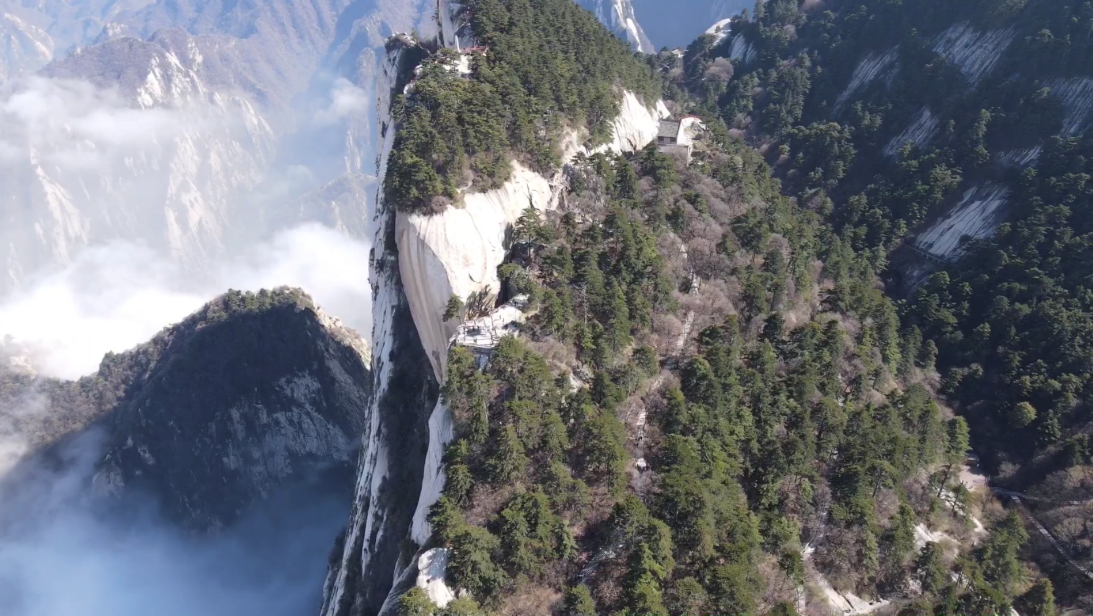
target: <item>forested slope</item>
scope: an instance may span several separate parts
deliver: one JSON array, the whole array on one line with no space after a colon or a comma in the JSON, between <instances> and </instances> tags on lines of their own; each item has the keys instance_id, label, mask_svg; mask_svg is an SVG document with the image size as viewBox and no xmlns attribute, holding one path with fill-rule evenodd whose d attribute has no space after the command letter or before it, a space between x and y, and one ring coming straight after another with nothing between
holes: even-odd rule
<instances>
[{"instance_id":1,"label":"forested slope","mask_svg":"<svg viewBox=\"0 0 1093 616\"><path fill-rule=\"evenodd\" d=\"M679 62L664 52L655 61L675 74L672 87L697 93L694 110L743 134L766 154L790 196L832 221L838 235L860 252L871 254L874 271L888 279L891 294L908 298L901 308L901 331L936 358L942 394L972 426L972 441L994 483L1030 492L1058 491L1057 500L1085 499L1093 419L1088 406L1091 348L1088 343L1090 264L1087 257L1088 128L1093 70L1089 33L1093 12L1088 4L1055 0L988 0L964 2L846 0L799 6L795 0L767 2L734 26L731 37L698 39ZM1093 556L1087 508L1071 506L1065 512L1042 501L1033 512L1046 519L1069 557L1088 564ZM1046 542L1039 542L1031 556L1061 584L1068 603L1089 603L1089 582Z\"/></svg>"},{"instance_id":2,"label":"forested slope","mask_svg":"<svg viewBox=\"0 0 1093 616\"><path fill-rule=\"evenodd\" d=\"M879 289L868 257L856 253L819 216L784 197L760 155L739 140L710 136L689 165L649 148L632 158L603 154L575 159L562 206L544 215L529 209L513 229L510 259L500 268L506 297L525 295L533 308L518 337L503 337L482 370L474 349L453 347L443 395L454 417L456 438L447 450L445 494L431 512L434 545L448 550L447 582L470 593L438 609L420 588L401 599L402 614L581 614L785 613L838 611L821 585L900 607L914 600L945 601L956 610L1003 610L1022 588L1014 576L1024 530L1012 517L973 550L972 511L956 475L967 447L967 426L941 409L920 381L933 356L900 334L897 308ZM483 308L454 297L446 317L475 318ZM925 543L915 536L931 529L961 542ZM960 583L950 583L949 569L961 571Z\"/></svg>"}]
</instances>

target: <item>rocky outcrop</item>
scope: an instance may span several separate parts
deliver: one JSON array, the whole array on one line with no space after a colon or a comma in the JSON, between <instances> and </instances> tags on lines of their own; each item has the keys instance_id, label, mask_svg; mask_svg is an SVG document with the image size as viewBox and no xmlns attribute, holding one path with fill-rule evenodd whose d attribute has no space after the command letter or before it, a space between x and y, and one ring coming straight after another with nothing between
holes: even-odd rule
<instances>
[{"instance_id":1,"label":"rocky outcrop","mask_svg":"<svg viewBox=\"0 0 1093 616\"><path fill-rule=\"evenodd\" d=\"M435 215L397 213L395 225L399 256L399 267L414 322L438 380L443 381L448 345L458 326L454 321L445 322L441 317L449 300L454 294L462 299L484 291L496 294L500 286L496 272L507 254L506 234L529 206L542 211L554 208L563 178L560 173L551 178L545 177L514 162L514 171L511 179L498 189L483 193L463 194L463 205ZM662 105L649 109L631 93L624 91L619 115L613 122L613 140L601 149L619 152L635 151L656 138L660 118L668 115ZM566 161L583 150L575 137L568 140Z\"/></svg>"},{"instance_id":2,"label":"rocky outcrop","mask_svg":"<svg viewBox=\"0 0 1093 616\"><path fill-rule=\"evenodd\" d=\"M93 432L98 440L87 491L107 506L137 496L151 498L167 518L186 528L205 530L229 526L245 511L291 485L330 481L329 490L347 494L371 388L369 346L355 333L321 311L301 290L282 289L254 294L230 293L209 303L199 312L129 352L107 355L97 373L76 382L38 381L6 370L5 383L23 387L22 401L33 394L41 406L33 416L0 416L0 422L18 427L3 432L23 435L36 451L4 478L5 497L16 498L25 487L23 478L47 460L64 460L73 442ZM18 408L10 398L4 408Z\"/></svg>"},{"instance_id":3,"label":"rocky outcrop","mask_svg":"<svg viewBox=\"0 0 1093 616\"><path fill-rule=\"evenodd\" d=\"M860 60L851 77L850 82L837 99L835 105L836 110L842 108L851 98L855 94L879 78L883 78L888 72L895 69L898 65L898 48L893 48L882 54L870 52Z\"/></svg>"},{"instance_id":4,"label":"rocky outcrop","mask_svg":"<svg viewBox=\"0 0 1093 616\"><path fill-rule=\"evenodd\" d=\"M700 34L713 24L724 21L745 10L752 10L756 4L751 0L682 0L675 2L666 2L662 0L578 0L579 4L594 12L602 23L624 40L629 41L635 50L645 53L653 53L662 48L685 48Z\"/></svg>"},{"instance_id":5,"label":"rocky outcrop","mask_svg":"<svg viewBox=\"0 0 1093 616\"><path fill-rule=\"evenodd\" d=\"M927 108L923 108L907 128L888 143L882 151L887 156L895 156L907 143L911 143L917 148L923 149L936 135L939 125L939 119Z\"/></svg>"},{"instance_id":6,"label":"rocky outcrop","mask_svg":"<svg viewBox=\"0 0 1093 616\"><path fill-rule=\"evenodd\" d=\"M54 42L47 32L10 13L1 13L0 18L0 69L0 82L28 71L36 69L44 65L52 58Z\"/></svg>"},{"instance_id":7,"label":"rocky outcrop","mask_svg":"<svg viewBox=\"0 0 1093 616\"><path fill-rule=\"evenodd\" d=\"M963 245L970 240L988 238L1000 222L1003 210L1011 189L1001 184L988 183L967 189L962 198L949 213L918 235L914 243L920 250L944 260L954 259L961 254Z\"/></svg>"},{"instance_id":8,"label":"rocky outcrop","mask_svg":"<svg viewBox=\"0 0 1093 616\"><path fill-rule=\"evenodd\" d=\"M394 578L409 569L415 548L409 541L409 529L420 489L428 439L427 418L439 395L439 386L412 319L399 269L399 248L396 239L396 205L382 200L382 189L376 201L371 224L375 234L370 269L373 292L373 397L366 418L359 459L354 499L347 527L327 577L321 614L328 616L376 614L388 596ZM381 149L378 177L384 177L395 133L389 110L393 94L402 91L416 64L416 44L407 37L391 40L377 83Z\"/></svg>"}]
</instances>

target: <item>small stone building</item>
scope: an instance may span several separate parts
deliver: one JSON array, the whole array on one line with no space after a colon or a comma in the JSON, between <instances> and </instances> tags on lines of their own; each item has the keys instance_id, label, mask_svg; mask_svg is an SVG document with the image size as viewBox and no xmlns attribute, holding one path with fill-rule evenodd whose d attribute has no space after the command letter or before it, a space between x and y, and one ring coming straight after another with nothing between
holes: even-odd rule
<instances>
[{"instance_id":1,"label":"small stone building","mask_svg":"<svg viewBox=\"0 0 1093 616\"><path fill-rule=\"evenodd\" d=\"M706 128L698 116L688 115L676 120L670 119L661 119L657 140L658 150L664 153L681 155L689 164L693 152L694 140Z\"/></svg>"}]
</instances>

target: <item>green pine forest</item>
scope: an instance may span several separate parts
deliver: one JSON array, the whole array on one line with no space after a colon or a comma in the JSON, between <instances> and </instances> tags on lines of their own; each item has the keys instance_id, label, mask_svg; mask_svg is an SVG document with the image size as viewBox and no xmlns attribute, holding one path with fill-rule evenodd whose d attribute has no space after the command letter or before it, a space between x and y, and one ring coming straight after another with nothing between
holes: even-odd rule
<instances>
[{"instance_id":1,"label":"green pine forest","mask_svg":"<svg viewBox=\"0 0 1093 616\"><path fill-rule=\"evenodd\" d=\"M993 484L1053 500L1093 498L1093 415L1087 406L1093 357L1093 240L1087 184L1093 165L1093 137L1062 137L1065 109L1048 87L1052 80L1092 76L1093 5L1054 0L891 0L767 1L733 26L752 46L746 62L730 57L733 40L702 36L684 51L637 57L569 0L478 0L467 2L470 27L487 50L465 78L452 70L453 55L435 49L395 108L399 129L386 181L388 196L413 213L457 206L461 189L485 190L506 180L512 159L540 170L557 168L562 130L582 126L591 145L604 141L621 87L703 118L708 128L690 164L650 148L635 154L580 156L566 167L568 188L555 212L526 211L514 228L498 303L521 293L530 299L530 315L519 336L502 339L483 370L470 349L452 348L443 396L455 418L456 438L446 451L447 487L430 515L436 545L450 549L448 584L468 592L441 610L419 589L402 596L404 616L695 614L797 614L800 591L809 597L807 613L824 609L815 570L838 592L886 602L878 614L1055 614L1064 606L1093 608L1093 588L1029 524L1030 509L1077 562L1093 561L1093 507L1030 502L1024 511L959 481L968 451L974 448ZM993 237L966 243L960 258L933 265L929 278L913 285L904 277L916 257L907 247L916 231L952 206L967 187L989 181L1011 186L1006 219ZM1013 42L992 70L974 83L931 44L944 30L964 21L981 30L1013 28ZM909 144L889 158L881 150L925 108L938 118L938 134L921 149ZM899 41L889 73L836 104L862 58L886 53ZM1039 161L1024 170L997 164L996 152L1043 145ZM465 298L454 298L444 318L468 318Z\"/></svg>"}]
</instances>

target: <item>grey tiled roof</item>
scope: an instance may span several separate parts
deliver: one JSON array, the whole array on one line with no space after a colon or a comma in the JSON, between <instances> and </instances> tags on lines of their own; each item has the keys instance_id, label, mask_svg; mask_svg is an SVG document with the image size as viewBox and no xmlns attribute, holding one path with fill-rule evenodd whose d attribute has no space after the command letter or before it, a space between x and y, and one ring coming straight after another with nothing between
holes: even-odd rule
<instances>
[{"instance_id":1,"label":"grey tiled roof","mask_svg":"<svg viewBox=\"0 0 1093 616\"><path fill-rule=\"evenodd\" d=\"M674 139L678 138L680 123L679 121L667 120L661 120L658 134L658 138L662 138L666 137Z\"/></svg>"}]
</instances>

